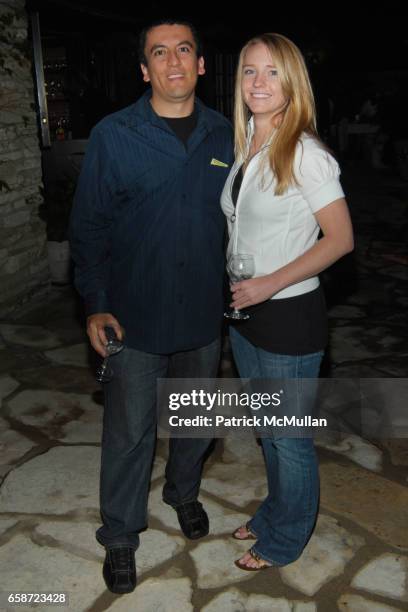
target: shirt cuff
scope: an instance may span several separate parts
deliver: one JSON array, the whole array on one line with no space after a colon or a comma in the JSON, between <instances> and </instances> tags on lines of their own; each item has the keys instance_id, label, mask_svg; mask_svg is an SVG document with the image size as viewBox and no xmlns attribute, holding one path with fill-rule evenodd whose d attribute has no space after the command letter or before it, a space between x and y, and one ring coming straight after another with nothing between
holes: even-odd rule
<instances>
[{"instance_id":1,"label":"shirt cuff","mask_svg":"<svg viewBox=\"0 0 408 612\"><path fill-rule=\"evenodd\" d=\"M106 313L110 312L110 307L108 299L105 291L100 291L92 294L89 294L84 297L85 310L86 316L99 313Z\"/></svg>"}]
</instances>

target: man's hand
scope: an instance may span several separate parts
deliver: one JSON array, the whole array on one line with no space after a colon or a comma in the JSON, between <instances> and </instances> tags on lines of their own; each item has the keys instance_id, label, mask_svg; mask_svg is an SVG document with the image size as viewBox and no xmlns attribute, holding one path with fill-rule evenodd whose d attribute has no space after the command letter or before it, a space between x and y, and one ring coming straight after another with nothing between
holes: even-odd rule
<instances>
[{"instance_id":1,"label":"man's hand","mask_svg":"<svg viewBox=\"0 0 408 612\"><path fill-rule=\"evenodd\" d=\"M92 346L99 355L106 358L107 354L105 348L107 340L104 328L109 327L113 328L118 339L123 340L123 331L119 323L115 317L109 313L98 313L89 316L87 319L87 332Z\"/></svg>"}]
</instances>

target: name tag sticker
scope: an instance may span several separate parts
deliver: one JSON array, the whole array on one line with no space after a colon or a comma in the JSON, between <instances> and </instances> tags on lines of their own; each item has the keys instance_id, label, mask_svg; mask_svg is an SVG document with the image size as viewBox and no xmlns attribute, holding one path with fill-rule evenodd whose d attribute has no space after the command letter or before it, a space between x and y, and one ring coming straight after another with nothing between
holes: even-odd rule
<instances>
[{"instance_id":1,"label":"name tag sticker","mask_svg":"<svg viewBox=\"0 0 408 612\"><path fill-rule=\"evenodd\" d=\"M218 160L214 158L211 161L211 165L228 168L229 167L228 164L225 163Z\"/></svg>"}]
</instances>

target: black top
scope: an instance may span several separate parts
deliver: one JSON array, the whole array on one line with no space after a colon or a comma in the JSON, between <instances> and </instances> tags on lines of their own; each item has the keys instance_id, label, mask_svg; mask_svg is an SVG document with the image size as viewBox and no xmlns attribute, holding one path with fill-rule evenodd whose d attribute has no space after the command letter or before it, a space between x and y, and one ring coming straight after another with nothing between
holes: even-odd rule
<instances>
[{"instance_id":1,"label":"black top","mask_svg":"<svg viewBox=\"0 0 408 612\"><path fill-rule=\"evenodd\" d=\"M243 177L243 165L241 165L234 179L232 186L232 200L235 208L238 198L238 197L242 183Z\"/></svg>"},{"instance_id":2,"label":"black top","mask_svg":"<svg viewBox=\"0 0 408 612\"><path fill-rule=\"evenodd\" d=\"M324 349L328 340L326 305L322 288L320 286L314 290L294 297L269 300L246 309L251 318L236 323L236 329L249 341L256 346L273 353L292 355L302 355L316 352ZM243 178L242 165L235 177L232 187L232 199L235 206L237 201Z\"/></svg>"},{"instance_id":3,"label":"black top","mask_svg":"<svg viewBox=\"0 0 408 612\"><path fill-rule=\"evenodd\" d=\"M163 117L163 118L176 135L183 143L186 148L189 137L194 130L197 124L197 114L195 109L192 114L186 117L176 118L171 118Z\"/></svg>"}]
</instances>

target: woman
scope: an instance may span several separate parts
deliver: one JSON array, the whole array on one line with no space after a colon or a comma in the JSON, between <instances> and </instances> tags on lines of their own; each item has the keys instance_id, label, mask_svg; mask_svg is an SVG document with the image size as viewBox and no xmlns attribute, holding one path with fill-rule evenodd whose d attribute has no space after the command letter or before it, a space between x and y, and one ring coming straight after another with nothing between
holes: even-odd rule
<instances>
[{"instance_id":1,"label":"woman","mask_svg":"<svg viewBox=\"0 0 408 612\"><path fill-rule=\"evenodd\" d=\"M230 328L231 345L240 376L246 378L297 378L297 402L308 402L301 390L301 378L317 378L327 338L327 326L324 299L317 275L353 248L352 226L339 179L338 165L317 136L314 99L306 67L299 49L283 35L266 33L250 40L241 51L237 72L235 100L235 137L236 159L222 194L222 207L228 222L229 236L228 255L242 253L254 255L255 277L232 284L232 308L250 308L250 318ZM268 495L249 522L233 534L238 540L255 539L257 543L235 564L242 569L252 571L290 563L299 557L312 532L317 515L319 488L318 465L312 438L271 437L262 439L268 477ZM320 229L323 237L317 240Z\"/></svg>"}]
</instances>

